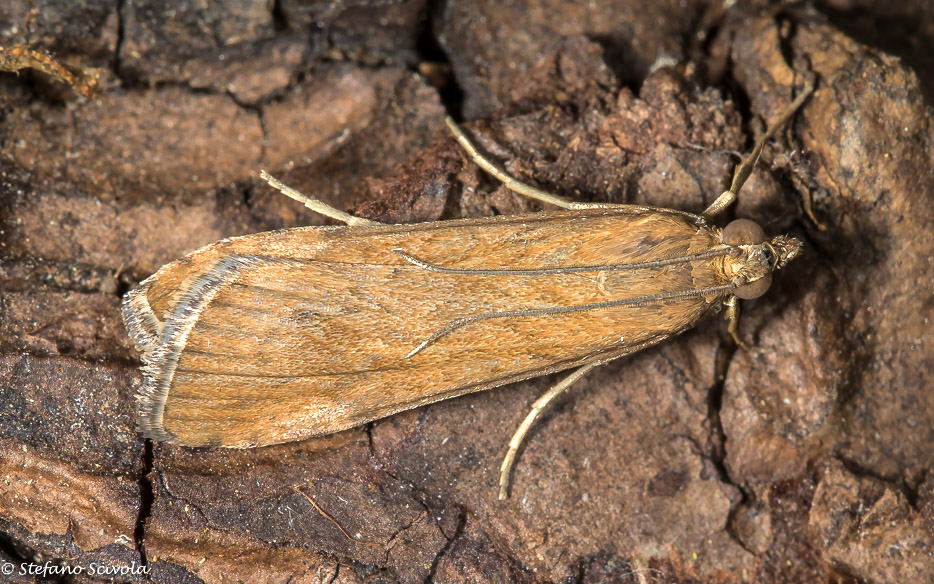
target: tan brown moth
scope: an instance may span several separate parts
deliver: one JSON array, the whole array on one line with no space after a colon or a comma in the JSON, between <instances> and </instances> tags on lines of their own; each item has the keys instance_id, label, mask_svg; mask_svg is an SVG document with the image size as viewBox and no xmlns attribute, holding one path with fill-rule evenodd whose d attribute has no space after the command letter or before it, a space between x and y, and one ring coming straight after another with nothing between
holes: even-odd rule
<instances>
[{"instance_id":1,"label":"tan brown moth","mask_svg":"<svg viewBox=\"0 0 934 584\"><path fill-rule=\"evenodd\" d=\"M731 332L737 338L738 298L754 298L766 292L774 272L799 255L802 243L786 235L767 238L758 224L738 219L722 230L708 222L735 200L766 142L806 99L810 87L792 103L736 169L730 188L700 215L665 208L571 202L513 179L482 157L452 120L447 123L472 159L517 193L560 207L560 211L405 225L386 225L348 215L263 175L270 184L314 210L347 225L280 230L220 240L162 267L127 295L122 310L130 334L142 352L143 384L138 396L138 428L146 438L189 446L256 447L332 433L440 400L570 368L577 369L540 398L513 437L501 468L500 499L506 496L512 463L525 433L545 406L593 367L663 341L693 326L709 312L725 308Z\"/></svg>"}]
</instances>

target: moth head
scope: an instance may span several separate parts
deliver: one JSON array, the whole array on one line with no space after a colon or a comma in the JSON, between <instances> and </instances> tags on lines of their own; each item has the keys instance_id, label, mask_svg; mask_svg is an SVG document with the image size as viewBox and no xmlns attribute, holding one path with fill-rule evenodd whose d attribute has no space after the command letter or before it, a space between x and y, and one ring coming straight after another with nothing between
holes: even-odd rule
<instances>
[{"instance_id":1,"label":"moth head","mask_svg":"<svg viewBox=\"0 0 934 584\"><path fill-rule=\"evenodd\" d=\"M778 236L768 239L763 229L756 222L746 219L739 219L730 223L722 230L721 241L740 250L735 257L731 258L732 264L731 276L737 287L732 293L741 299L753 299L762 296L768 289L772 281L772 272L782 268L801 253L802 243L797 239L786 236Z\"/></svg>"}]
</instances>

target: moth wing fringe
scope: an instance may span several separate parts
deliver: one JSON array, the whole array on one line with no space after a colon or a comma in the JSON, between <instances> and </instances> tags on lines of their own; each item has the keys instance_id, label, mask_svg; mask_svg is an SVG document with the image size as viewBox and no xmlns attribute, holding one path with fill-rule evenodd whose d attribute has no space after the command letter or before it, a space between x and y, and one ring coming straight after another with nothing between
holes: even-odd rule
<instances>
[{"instance_id":1,"label":"moth wing fringe","mask_svg":"<svg viewBox=\"0 0 934 584\"><path fill-rule=\"evenodd\" d=\"M137 430L145 437L156 441L175 442L175 436L164 428L163 417L178 361L185 347L189 335L203 310L220 290L234 278L242 269L264 263L264 258L246 255L230 255L220 259L203 271L192 283L176 303L173 312L161 326L146 298L149 288L158 281L159 272L144 281L140 287L128 294L122 309L125 322L132 337L142 352L142 386L135 396L137 401Z\"/></svg>"}]
</instances>

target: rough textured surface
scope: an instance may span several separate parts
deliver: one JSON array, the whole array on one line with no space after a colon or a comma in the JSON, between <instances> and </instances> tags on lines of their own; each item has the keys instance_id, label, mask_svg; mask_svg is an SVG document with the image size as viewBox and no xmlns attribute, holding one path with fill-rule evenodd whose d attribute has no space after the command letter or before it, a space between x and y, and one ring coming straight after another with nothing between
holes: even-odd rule
<instances>
[{"instance_id":1,"label":"rough textured surface","mask_svg":"<svg viewBox=\"0 0 934 584\"><path fill-rule=\"evenodd\" d=\"M146 567L158 582L923 582L934 578L934 336L932 64L934 14L926 1L825 0L815 8L754 1L724 12L722 2L498 2L235 0L220 2L0 2L0 41L46 49L70 65L103 69L98 100L88 101L40 73L0 74L0 564L84 568L65 581L100 582L89 566ZM510 192L468 163L442 126L445 109L464 118L479 147L519 178L573 198L703 210L726 185L736 159L808 78L815 81L815 94L765 153L734 212L807 241L807 253L786 270L762 299L744 303L741 332L751 348L736 348L717 318L662 346L596 370L539 421L519 454L511 500L495 501L499 462L510 435L530 405L557 377L538 379L417 409L333 436L251 451L174 448L143 443L134 432L138 358L118 316L119 296L165 262L224 236L326 221L257 182L260 167L342 209L384 221L410 222L541 209Z\"/></svg>"},{"instance_id":2,"label":"rough textured surface","mask_svg":"<svg viewBox=\"0 0 934 584\"><path fill-rule=\"evenodd\" d=\"M879 480L867 477L860 478L847 471L842 463L834 460L824 469L813 498L809 521L813 536L821 545L821 553L829 560L863 581L882 582L922 582L934 580L934 562L930 560L934 542L934 535L916 510L906 499L905 494Z\"/></svg>"}]
</instances>

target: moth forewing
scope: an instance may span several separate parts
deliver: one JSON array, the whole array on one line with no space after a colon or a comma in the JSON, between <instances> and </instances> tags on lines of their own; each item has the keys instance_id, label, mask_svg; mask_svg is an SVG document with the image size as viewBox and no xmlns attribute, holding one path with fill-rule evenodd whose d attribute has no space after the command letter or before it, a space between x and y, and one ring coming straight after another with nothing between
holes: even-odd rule
<instances>
[{"instance_id":1,"label":"moth forewing","mask_svg":"<svg viewBox=\"0 0 934 584\"><path fill-rule=\"evenodd\" d=\"M686 213L625 207L393 226L302 228L237 237L212 244L162 268L127 297L124 307L127 322L144 355L144 381L140 396L140 428L146 436L192 446L259 446L331 433L427 403L633 352L688 328L729 295L724 254L706 257L702 253L725 248L719 230ZM412 351L454 322L469 320L416 352Z\"/></svg>"}]
</instances>

